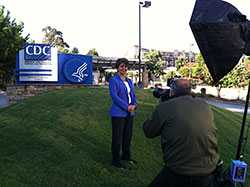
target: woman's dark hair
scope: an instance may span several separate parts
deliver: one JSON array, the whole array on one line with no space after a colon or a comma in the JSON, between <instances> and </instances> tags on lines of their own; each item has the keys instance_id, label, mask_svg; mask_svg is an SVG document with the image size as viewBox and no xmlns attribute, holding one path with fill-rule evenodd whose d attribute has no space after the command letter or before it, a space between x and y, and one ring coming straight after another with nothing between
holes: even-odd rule
<instances>
[{"instance_id":1,"label":"woman's dark hair","mask_svg":"<svg viewBox=\"0 0 250 187\"><path fill-rule=\"evenodd\" d=\"M122 64L126 64L124 65L128 67L129 63L128 59L124 58L120 58L116 60L116 62L115 66L117 70L121 63Z\"/></svg>"}]
</instances>

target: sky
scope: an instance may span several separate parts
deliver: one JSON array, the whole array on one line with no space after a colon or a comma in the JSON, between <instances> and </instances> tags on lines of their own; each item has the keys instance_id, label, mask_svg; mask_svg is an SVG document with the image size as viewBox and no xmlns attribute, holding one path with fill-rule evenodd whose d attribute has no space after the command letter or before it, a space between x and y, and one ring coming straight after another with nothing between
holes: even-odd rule
<instances>
[{"instance_id":1,"label":"sky","mask_svg":"<svg viewBox=\"0 0 250 187\"><path fill-rule=\"evenodd\" d=\"M10 11L11 17L24 23L24 35L30 33L30 38L41 44L44 35L42 29L48 25L62 31L64 40L70 45L70 48L77 47L81 54L86 54L92 48L96 48L100 56L113 57L129 57L135 52L134 45L138 45L139 35L139 13L139 0L21 0L0 0L0 5L4 5L6 9ZM142 47L150 49L163 50L165 51L182 50L198 52L199 51L189 26L189 22L195 2L195 0L152 0L152 6L148 8L142 8L141 15L141 29ZM250 0L225 0L231 3L250 19Z\"/></svg>"}]
</instances>

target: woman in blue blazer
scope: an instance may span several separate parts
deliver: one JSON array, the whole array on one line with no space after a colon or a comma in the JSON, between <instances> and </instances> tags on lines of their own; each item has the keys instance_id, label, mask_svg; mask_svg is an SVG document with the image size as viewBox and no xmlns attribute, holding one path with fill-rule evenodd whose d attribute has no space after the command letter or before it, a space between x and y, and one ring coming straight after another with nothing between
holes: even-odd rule
<instances>
[{"instance_id":1,"label":"woman in blue blazer","mask_svg":"<svg viewBox=\"0 0 250 187\"><path fill-rule=\"evenodd\" d=\"M112 165L119 168L123 168L124 167L121 162L121 160L124 160L134 164L137 163L131 159L131 152L130 148L132 136L133 122L133 118L136 107L136 98L134 90L134 86L131 79L127 78L128 60L125 58L121 58L116 61L117 74L112 77L109 82L109 88L110 94L112 101L112 105L110 109L110 113L112 124L112 143L111 147L112 153Z\"/></svg>"}]
</instances>

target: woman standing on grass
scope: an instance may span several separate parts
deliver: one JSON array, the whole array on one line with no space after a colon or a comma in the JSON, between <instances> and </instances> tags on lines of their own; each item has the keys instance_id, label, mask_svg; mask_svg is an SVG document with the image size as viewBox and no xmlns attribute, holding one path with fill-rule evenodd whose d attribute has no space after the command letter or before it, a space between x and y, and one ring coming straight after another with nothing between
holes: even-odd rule
<instances>
[{"instance_id":1,"label":"woman standing on grass","mask_svg":"<svg viewBox=\"0 0 250 187\"><path fill-rule=\"evenodd\" d=\"M121 58L116 61L117 74L112 77L109 82L109 88L110 94L112 101L112 105L110 110L110 114L112 123L112 143L111 147L112 153L112 165L119 168L125 168L121 162L121 160L129 161L128 162L133 164L137 163L131 159L131 149L130 151L131 144L133 124L133 120L134 112L136 108L136 98L133 83L131 79L127 78L128 60L125 58Z\"/></svg>"}]
</instances>

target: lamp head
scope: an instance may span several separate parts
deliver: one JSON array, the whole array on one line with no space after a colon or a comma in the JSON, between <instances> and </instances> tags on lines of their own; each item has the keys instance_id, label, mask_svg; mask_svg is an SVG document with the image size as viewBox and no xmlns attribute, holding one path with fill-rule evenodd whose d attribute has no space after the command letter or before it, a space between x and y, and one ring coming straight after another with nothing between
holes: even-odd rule
<instances>
[{"instance_id":1,"label":"lamp head","mask_svg":"<svg viewBox=\"0 0 250 187\"><path fill-rule=\"evenodd\" d=\"M141 2L140 0L139 4L143 6L141 7L143 7L147 8L151 6L151 1L145 1Z\"/></svg>"}]
</instances>

